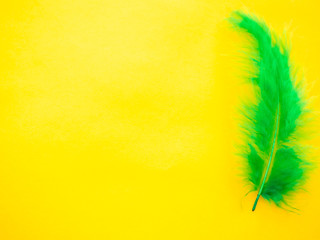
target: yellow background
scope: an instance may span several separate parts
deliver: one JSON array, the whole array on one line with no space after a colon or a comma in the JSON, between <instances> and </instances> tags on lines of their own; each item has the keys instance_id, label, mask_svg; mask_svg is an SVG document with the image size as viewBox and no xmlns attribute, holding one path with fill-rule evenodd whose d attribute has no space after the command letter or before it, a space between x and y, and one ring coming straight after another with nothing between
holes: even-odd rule
<instances>
[{"instance_id":1,"label":"yellow background","mask_svg":"<svg viewBox=\"0 0 320 240\"><path fill-rule=\"evenodd\" d=\"M240 159L235 155L240 136L238 107L250 91L242 78L241 50L246 44L239 34L230 29L225 20L234 9L247 9L262 17L279 33L288 30L293 45L292 56L307 80L308 96L318 96L320 89L319 74L320 34L319 1L293 0L289 1L148 0L108 0L102 1L22 0L1 2L0 23L0 107L0 240L97 239L175 239L320 239L319 219L320 209L320 170L315 170L307 186L308 193L299 193L293 204L301 210L301 215L286 212L260 199L256 212L250 212L256 193L244 196L247 190L239 174ZM311 142L317 148L320 143L320 139L316 134ZM320 102L316 97L313 102L315 112L319 111ZM315 148L314 156L320 152Z\"/></svg>"}]
</instances>

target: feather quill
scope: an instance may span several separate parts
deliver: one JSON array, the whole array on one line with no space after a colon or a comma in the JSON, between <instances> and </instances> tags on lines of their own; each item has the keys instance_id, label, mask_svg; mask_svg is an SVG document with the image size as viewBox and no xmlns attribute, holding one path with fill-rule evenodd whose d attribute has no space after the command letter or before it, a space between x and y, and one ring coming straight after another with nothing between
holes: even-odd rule
<instances>
[{"instance_id":1,"label":"feather quill","mask_svg":"<svg viewBox=\"0 0 320 240\"><path fill-rule=\"evenodd\" d=\"M238 29L243 31L253 40L249 52L249 59L253 70L249 74L256 93L256 102L244 105L245 124L243 125L247 137L243 154L246 163L245 172L245 177L251 187L251 191L258 191L257 196L252 209L253 212L257 205L260 196L269 201L273 201L278 206L285 204L289 206L287 202L287 197L299 190L305 181L310 164L305 158L303 150L301 150L297 141L301 138L299 131L305 122L302 117L306 111L305 101L303 101L301 88L297 82L289 58L289 51L286 43L269 30L267 25L256 17L242 12L235 12L230 19L231 23Z\"/></svg>"}]
</instances>

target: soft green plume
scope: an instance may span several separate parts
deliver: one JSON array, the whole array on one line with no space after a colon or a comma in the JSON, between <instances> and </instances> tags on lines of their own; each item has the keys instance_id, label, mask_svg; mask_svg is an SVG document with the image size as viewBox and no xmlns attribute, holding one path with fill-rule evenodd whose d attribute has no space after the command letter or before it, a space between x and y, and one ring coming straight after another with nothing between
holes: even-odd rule
<instances>
[{"instance_id":1,"label":"soft green plume","mask_svg":"<svg viewBox=\"0 0 320 240\"><path fill-rule=\"evenodd\" d=\"M240 12L235 12L232 16L230 20L236 28L241 30L248 34L250 38L253 46L249 49L249 58L252 65L252 71L249 72L250 78L255 87L256 95L256 102L247 104L244 108L245 122L244 127L247 137L243 154L246 161L245 174L246 178L252 187L251 191L259 191L252 210L254 211L260 196L266 199L275 202L279 207L282 203L287 204L286 198L300 188L306 178L306 173L310 165L306 160L300 146L297 141L301 137L298 133L304 122L301 118L306 111L304 102L301 97L301 89L297 86L297 82L289 58L289 53L287 45L280 38L273 34L264 22L253 16Z\"/></svg>"}]
</instances>

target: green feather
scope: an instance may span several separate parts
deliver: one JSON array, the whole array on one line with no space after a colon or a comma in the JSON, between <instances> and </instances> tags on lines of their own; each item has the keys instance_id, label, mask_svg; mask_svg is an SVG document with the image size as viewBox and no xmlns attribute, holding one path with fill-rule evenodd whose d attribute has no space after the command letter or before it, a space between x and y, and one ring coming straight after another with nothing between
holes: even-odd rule
<instances>
[{"instance_id":1,"label":"green feather","mask_svg":"<svg viewBox=\"0 0 320 240\"><path fill-rule=\"evenodd\" d=\"M267 200L272 201L277 205L287 204L287 197L301 188L306 179L309 163L305 158L298 141L301 137L298 132L304 124L302 117L306 111L305 102L302 98L301 90L298 86L289 58L289 50L285 43L281 39L271 32L264 22L253 16L240 12L235 12L230 20L236 28L241 30L248 34L253 40L249 53L249 57L253 70L248 72L256 93L256 102L247 104L244 108L245 123L244 127L247 137L243 154L246 165L245 177L252 187L251 191L258 191L257 197L252 209L254 211L260 196Z\"/></svg>"}]
</instances>

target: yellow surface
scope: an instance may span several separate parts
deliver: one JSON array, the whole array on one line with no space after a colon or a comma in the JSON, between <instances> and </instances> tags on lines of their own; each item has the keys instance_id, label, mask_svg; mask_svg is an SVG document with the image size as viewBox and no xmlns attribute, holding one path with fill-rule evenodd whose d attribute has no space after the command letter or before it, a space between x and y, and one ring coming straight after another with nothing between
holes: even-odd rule
<instances>
[{"instance_id":1,"label":"yellow surface","mask_svg":"<svg viewBox=\"0 0 320 240\"><path fill-rule=\"evenodd\" d=\"M320 170L315 171L307 187L309 193L300 193L293 203L302 210L300 215L288 213L260 199L256 212L250 212L256 194L244 196L247 190L239 176L239 159L235 154L239 136L237 107L248 94L249 87L243 83L239 51L246 44L241 37L230 29L224 20L235 9L247 9L261 16L278 32L288 29L291 36L294 60L306 77L310 96L318 96L320 90L319 73L320 35L319 30L319 1L286 1L150 0L50 1L22 0L18 1L2 1L0 13L1 46L0 81L1 116L0 121L0 239L6 240L123 239L175 239L204 239L299 239L315 240L320 239L319 219L320 211ZM314 99L315 111L320 111L320 99ZM320 138L316 137L310 142L317 148L320 144Z\"/></svg>"}]
</instances>

